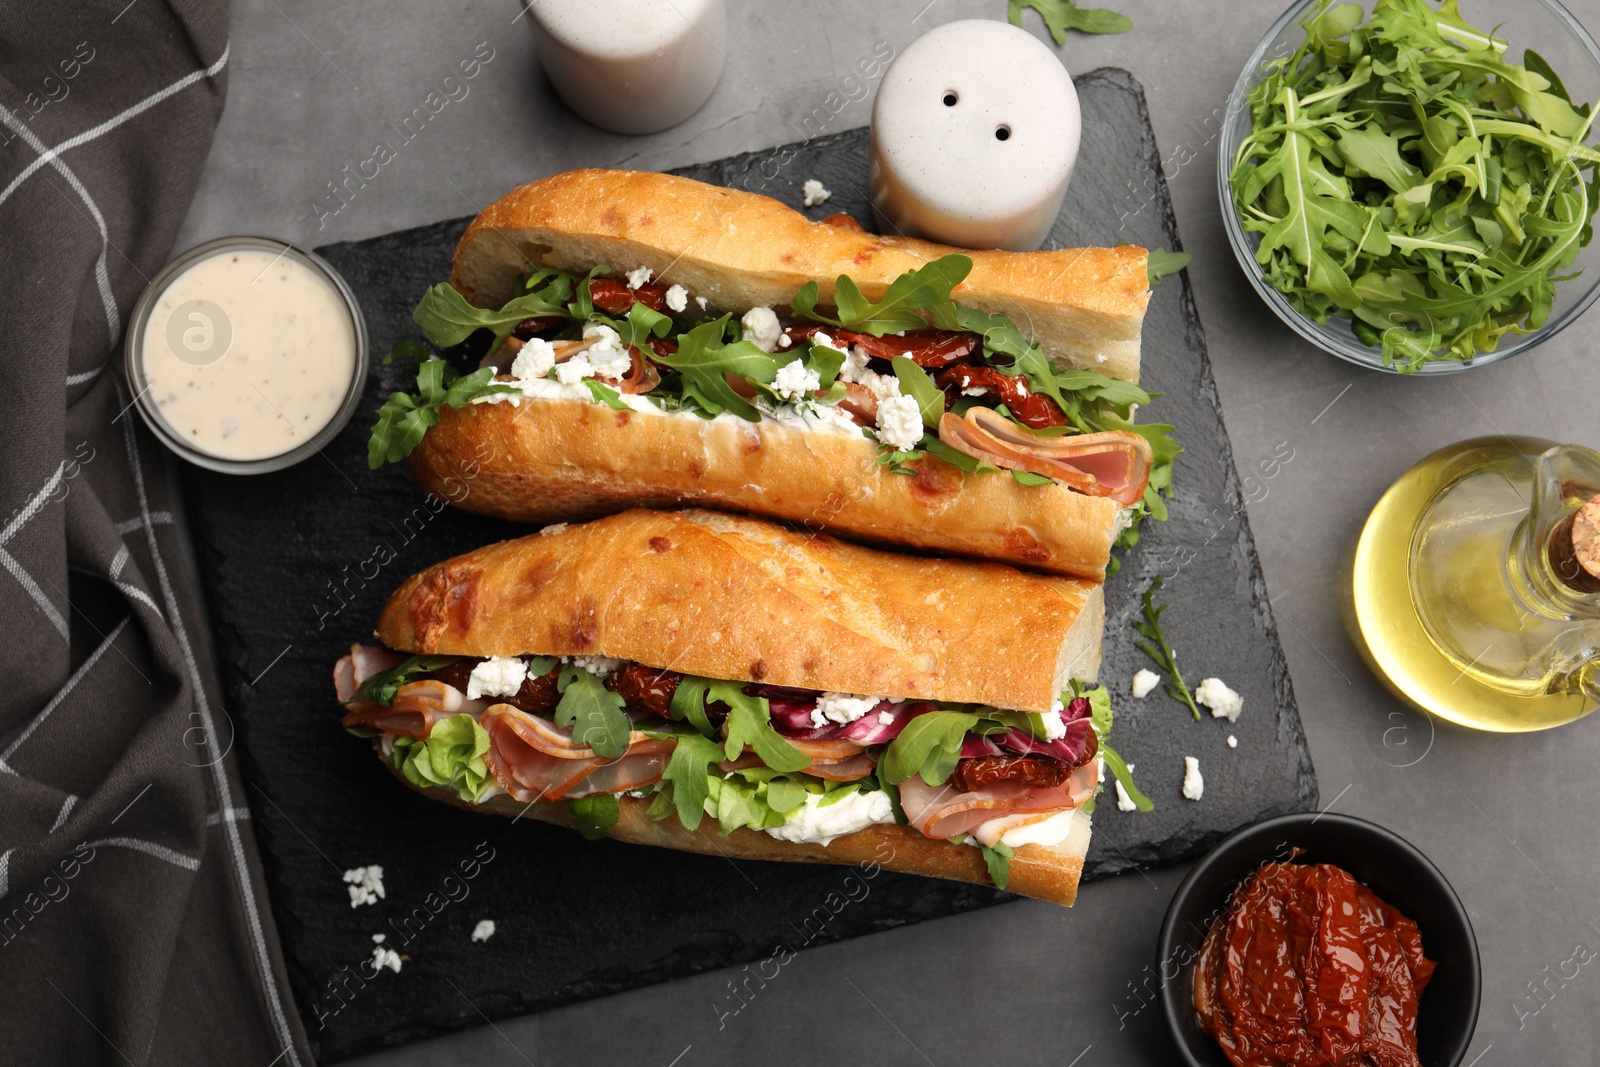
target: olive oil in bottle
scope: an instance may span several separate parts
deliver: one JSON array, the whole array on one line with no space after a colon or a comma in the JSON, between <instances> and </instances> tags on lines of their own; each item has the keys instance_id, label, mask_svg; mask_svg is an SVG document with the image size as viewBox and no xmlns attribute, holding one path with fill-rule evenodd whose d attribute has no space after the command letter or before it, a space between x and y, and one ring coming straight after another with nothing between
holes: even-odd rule
<instances>
[{"instance_id":1,"label":"olive oil in bottle","mask_svg":"<svg viewBox=\"0 0 1600 1067\"><path fill-rule=\"evenodd\" d=\"M1354 569L1355 617L1372 666L1402 695L1430 712L1472 728L1508 732L1544 729L1577 719L1600 705L1600 454L1580 446L1501 436L1463 441L1428 456L1399 479L1375 506L1358 543Z\"/></svg>"}]
</instances>

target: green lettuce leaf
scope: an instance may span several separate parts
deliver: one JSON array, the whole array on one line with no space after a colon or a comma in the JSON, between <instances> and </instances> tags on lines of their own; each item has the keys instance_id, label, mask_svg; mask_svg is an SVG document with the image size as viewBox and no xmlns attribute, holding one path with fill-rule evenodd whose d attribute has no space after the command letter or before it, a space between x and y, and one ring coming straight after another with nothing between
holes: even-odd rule
<instances>
[{"instance_id":1,"label":"green lettuce leaf","mask_svg":"<svg viewBox=\"0 0 1600 1067\"><path fill-rule=\"evenodd\" d=\"M454 788L461 800L476 804L494 783L483 757L490 745L488 734L470 714L461 713L435 723L427 741L417 741L408 737L396 737L390 757L392 763L413 786Z\"/></svg>"},{"instance_id":2,"label":"green lettuce leaf","mask_svg":"<svg viewBox=\"0 0 1600 1067\"><path fill-rule=\"evenodd\" d=\"M840 274L835 283L836 317L830 317L816 310L820 287L814 282L808 282L795 296L791 306L800 317L879 337L887 333L925 328L928 321L916 310L949 301L951 292L970 273L972 262L969 256L953 253L899 276L889 285L882 300L876 303L867 300L851 278Z\"/></svg>"},{"instance_id":3,"label":"green lettuce leaf","mask_svg":"<svg viewBox=\"0 0 1600 1067\"><path fill-rule=\"evenodd\" d=\"M978 845L982 852L988 872L995 887L1003 891L1007 888L1009 877L1009 866L1014 850L1002 841L997 841L994 846Z\"/></svg>"},{"instance_id":4,"label":"green lettuce leaf","mask_svg":"<svg viewBox=\"0 0 1600 1067\"><path fill-rule=\"evenodd\" d=\"M760 421L760 412L747 400L738 394L727 381L726 374L739 375L764 385L771 385L781 363L748 341L724 342L730 316L725 316L706 322L680 335L676 353L653 355L655 361L678 371L681 377L682 394L709 417L728 411L749 421Z\"/></svg>"},{"instance_id":5,"label":"green lettuce leaf","mask_svg":"<svg viewBox=\"0 0 1600 1067\"><path fill-rule=\"evenodd\" d=\"M955 768L964 739L980 720L977 714L949 711L932 711L914 717L885 749L878 766L878 775L885 782L896 786L918 773L926 784L933 786L945 783Z\"/></svg>"}]
</instances>

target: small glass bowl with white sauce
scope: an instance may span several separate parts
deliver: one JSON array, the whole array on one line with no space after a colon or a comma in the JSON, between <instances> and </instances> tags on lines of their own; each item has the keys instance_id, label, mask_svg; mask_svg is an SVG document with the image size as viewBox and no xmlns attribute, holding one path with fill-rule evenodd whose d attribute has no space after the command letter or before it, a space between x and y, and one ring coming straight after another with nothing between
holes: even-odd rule
<instances>
[{"instance_id":1,"label":"small glass bowl with white sauce","mask_svg":"<svg viewBox=\"0 0 1600 1067\"><path fill-rule=\"evenodd\" d=\"M369 369L366 323L352 291L334 268L316 254L279 239L233 235L206 242L178 256L153 279L133 309L125 346L125 371L142 418L153 433L181 457L201 467L232 474L258 474L289 468L325 448L349 421L358 406Z\"/></svg>"}]
</instances>

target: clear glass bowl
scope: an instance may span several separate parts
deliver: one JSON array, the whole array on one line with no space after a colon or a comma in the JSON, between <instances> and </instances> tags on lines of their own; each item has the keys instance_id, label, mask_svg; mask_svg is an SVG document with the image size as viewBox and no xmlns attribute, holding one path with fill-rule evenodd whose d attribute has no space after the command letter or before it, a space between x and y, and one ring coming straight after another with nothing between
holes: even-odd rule
<instances>
[{"instance_id":1,"label":"clear glass bowl","mask_svg":"<svg viewBox=\"0 0 1600 1067\"><path fill-rule=\"evenodd\" d=\"M1263 300L1291 329L1316 347L1355 364L1393 373L1402 372L1384 365L1379 349L1361 342L1345 318L1332 318L1323 326L1299 312L1270 284L1253 256L1261 235L1244 229L1235 209L1230 174L1237 149L1252 128L1246 101L1249 93L1262 79L1262 67L1272 59L1293 54L1305 38L1301 22L1325 0L1301 0L1290 7L1270 28L1248 58L1226 106L1218 159L1219 197L1225 228L1241 268ZM1462 16L1480 28L1490 28L1509 44L1505 58L1520 63L1525 49L1531 47L1548 61L1576 103L1600 101L1600 48L1569 11L1554 0L1474 0L1463 7ZM1443 360L1427 362L1412 373L1429 375L1450 373L1484 366L1530 350L1574 322L1600 295L1600 239L1582 249L1572 269L1582 275L1556 285L1554 305L1544 325L1528 334L1507 333L1494 351L1480 352L1469 361ZM1372 9L1370 1L1361 5L1369 16Z\"/></svg>"}]
</instances>

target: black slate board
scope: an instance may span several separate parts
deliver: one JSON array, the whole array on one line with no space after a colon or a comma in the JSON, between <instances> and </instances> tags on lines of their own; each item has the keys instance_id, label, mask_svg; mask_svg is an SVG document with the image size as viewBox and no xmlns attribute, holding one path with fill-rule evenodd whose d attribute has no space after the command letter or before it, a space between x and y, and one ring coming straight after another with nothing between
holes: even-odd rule
<instances>
[{"instance_id":1,"label":"black slate board","mask_svg":"<svg viewBox=\"0 0 1600 1067\"><path fill-rule=\"evenodd\" d=\"M837 868L750 863L599 843L528 820L515 824L422 800L393 782L366 746L338 728L329 668L351 641L366 636L385 597L407 574L453 554L526 531L427 504L400 467L368 472L363 441L380 398L400 383L393 368L377 369L357 418L322 458L278 474L239 479L191 469L187 494L248 792L294 993L319 1060L327 1062L502 1017L768 956L780 942L797 949L808 941L803 919L841 885ZM1315 804L1316 785L1241 500L1241 481L1221 419L1199 322L1185 278L1158 288L1144 325L1144 385L1164 394L1147 417L1177 424L1186 451L1178 463L1171 522L1154 524L1108 586L1104 678L1120 697L1114 740L1157 805L1150 815L1122 814L1107 797L1099 807L1086 879L1186 859L1237 826ZM1141 88L1127 72L1107 68L1077 79L1084 126L1080 161L1050 245L1179 245ZM447 276L451 250L467 219L320 250L343 272L363 304L376 354L411 332L409 310L424 287ZM866 130L688 169L689 176L766 193L798 206L804 179L819 177L835 194L825 209L870 218L864 191ZM1185 709L1158 693L1141 702L1125 696L1129 677L1143 664L1128 624L1141 592L1156 573L1166 574L1167 630L1194 682L1217 673L1245 696L1245 713L1236 725L1191 722ZM835 940L990 905L1008 895L960 884L883 874L867 900L841 911L811 943ZM342 869L382 864L388 896L375 906L350 909ZM376 932L407 958L401 973L358 978ZM1181 799L1182 755L1199 756L1208 781L1202 804ZM493 940L474 945L469 933L482 917L499 923ZM1266 457L1249 457L1247 489L1267 482Z\"/></svg>"}]
</instances>

